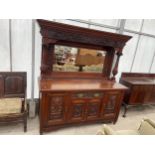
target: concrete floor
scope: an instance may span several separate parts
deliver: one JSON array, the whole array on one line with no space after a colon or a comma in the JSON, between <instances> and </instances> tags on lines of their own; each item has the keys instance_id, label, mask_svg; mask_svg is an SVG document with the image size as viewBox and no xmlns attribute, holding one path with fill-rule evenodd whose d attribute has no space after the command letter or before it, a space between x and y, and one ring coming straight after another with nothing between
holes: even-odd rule
<instances>
[{"instance_id":1,"label":"concrete floor","mask_svg":"<svg viewBox=\"0 0 155 155\"><path fill-rule=\"evenodd\" d=\"M122 117L123 110L122 108L117 122L115 125L111 123L112 124L107 124L110 126L114 129L116 130L125 129L134 129L138 128L141 120L145 117L155 120L155 106L149 105L145 105L147 106L139 107L133 107L129 109L127 113L127 117L125 118ZM23 124L10 125L6 126L0 126L0 135L38 135L39 133L39 119L40 118L36 117L32 119L28 119L28 130L25 134L23 131ZM80 126L66 127L68 128L59 129L59 130L47 133L44 134L47 135L95 135L97 131L101 128L103 124L101 123L97 124L95 124Z\"/></svg>"}]
</instances>

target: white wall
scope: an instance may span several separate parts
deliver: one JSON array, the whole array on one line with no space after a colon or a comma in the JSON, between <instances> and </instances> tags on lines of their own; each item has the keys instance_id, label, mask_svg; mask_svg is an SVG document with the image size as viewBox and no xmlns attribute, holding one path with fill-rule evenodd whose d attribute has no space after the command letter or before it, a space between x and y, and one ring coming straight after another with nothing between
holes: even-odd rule
<instances>
[{"instance_id":1,"label":"white wall","mask_svg":"<svg viewBox=\"0 0 155 155\"><path fill-rule=\"evenodd\" d=\"M41 40L40 29L37 22L35 22L35 34L36 35L32 36L33 33L32 20L0 20L0 71L11 71L11 67L13 71L27 71L27 97L30 98L33 96L38 99L38 78L40 74L41 50ZM133 37L126 45L123 52L124 55L120 58L119 73L116 79L119 79L121 72L125 71L130 72L148 72L155 73L155 38L149 36L145 36L137 34L133 32L125 32L126 30L122 33L133 36ZM70 24L76 25L89 28L95 29L112 32L116 33L118 30L114 28L108 28L107 26L116 27L120 27L120 20L115 19L111 20L86 20L89 22L97 23L97 25L93 25L86 23L82 23L61 19L63 20L56 20L54 21ZM127 20L124 28L133 31L140 31L150 34L155 35L155 20L144 20L143 27L142 26L142 19L138 20ZM32 72L32 52L34 52L34 72ZM34 44L35 50L32 49L32 41L35 37L35 46ZM34 83L32 83L32 75L34 75ZM99 26L101 24L107 25L106 27ZM33 86L34 88L34 92L31 91ZM9 29L9 21L11 26ZM12 64L10 63L12 60ZM11 34L11 39L10 37ZM11 48L10 46L11 43Z\"/></svg>"},{"instance_id":2,"label":"white wall","mask_svg":"<svg viewBox=\"0 0 155 155\"><path fill-rule=\"evenodd\" d=\"M9 20L0 20L0 71L10 71L10 53L9 38Z\"/></svg>"},{"instance_id":3,"label":"white wall","mask_svg":"<svg viewBox=\"0 0 155 155\"><path fill-rule=\"evenodd\" d=\"M31 73L32 55L32 20L11 20L11 35L12 53L12 71L26 71L27 73L27 89L28 89L27 93L27 97L30 98L31 98L31 77L32 71Z\"/></svg>"}]
</instances>

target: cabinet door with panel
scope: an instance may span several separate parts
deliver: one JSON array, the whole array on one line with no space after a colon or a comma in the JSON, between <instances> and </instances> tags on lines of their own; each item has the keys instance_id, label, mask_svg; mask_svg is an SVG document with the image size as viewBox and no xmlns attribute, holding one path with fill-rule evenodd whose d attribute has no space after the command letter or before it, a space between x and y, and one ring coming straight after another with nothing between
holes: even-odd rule
<instances>
[{"instance_id":1,"label":"cabinet door with panel","mask_svg":"<svg viewBox=\"0 0 155 155\"><path fill-rule=\"evenodd\" d=\"M139 86L133 86L132 91L132 92L129 103L132 104L139 104L148 103L150 99L150 93L152 90L153 86L145 86L141 85Z\"/></svg>"},{"instance_id":2,"label":"cabinet door with panel","mask_svg":"<svg viewBox=\"0 0 155 155\"><path fill-rule=\"evenodd\" d=\"M104 105L102 111L102 117L107 118L107 119L110 118L115 117L116 111L119 106L120 108L121 103L120 98L121 100L121 93L118 91L113 91L111 92L107 92L105 93L105 97L103 103L104 101Z\"/></svg>"},{"instance_id":3,"label":"cabinet door with panel","mask_svg":"<svg viewBox=\"0 0 155 155\"><path fill-rule=\"evenodd\" d=\"M76 99L74 100L75 99L71 100L71 103L69 107L69 115L68 122L80 122L85 120L86 103L86 100L82 99Z\"/></svg>"},{"instance_id":4,"label":"cabinet door with panel","mask_svg":"<svg viewBox=\"0 0 155 155\"><path fill-rule=\"evenodd\" d=\"M90 99L92 100L88 100L87 103L86 114L86 118L87 120L91 120L98 119L100 117L101 105L102 101L101 103L101 99Z\"/></svg>"},{"instance_id":5,"label":"cabinet door with panel","mask_svg":"<svg viewBox=\"0 0 155 155\"><path fill-rule=\"evenodd\" d=\"M44 115L46 120L44 121L48 124L46 125L61 124L65 123L66 119L67 104L66 100L67 101L66 97L67 97L65 93L45 93L47 94L43 95L43 105L44 103L43 108L44 108L43 111L43 115Z\"/></svg>"}]
</instances>

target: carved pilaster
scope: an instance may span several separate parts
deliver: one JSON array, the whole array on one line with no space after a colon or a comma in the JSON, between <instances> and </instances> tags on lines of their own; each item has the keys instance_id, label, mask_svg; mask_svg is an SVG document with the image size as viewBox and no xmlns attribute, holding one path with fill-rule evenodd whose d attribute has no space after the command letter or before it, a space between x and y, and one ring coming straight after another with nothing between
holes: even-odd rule
<instances>
[{"instance_id":1,"label":"carved pilaster","mask_svg":"<svg viewBox=\"0 0 155 155\"><path fill-rule=\"evenodd\" d=\"M54 50L54 46L57 41L58 40L46 38L43 38L42 51L42 57L41 72L43 73L47 73L52 71L53 58L54 52L53 54Z\"/></svg>"},{"instance_id":2,"label":"carved pilaster","mask_svg":"<svg viewBox=\"0 0 155 155\"><path fill-rule=\"evenodd\" d=\"M113 80L115 81L115 76L116 76L118 72L118 68L120 57L121 55L122 57L122 49L118 49L118 48L114 51L116 51L116 56L117 56L115 65L112 71L113 76L112 79Z\"/></svg>"}]
</instances>

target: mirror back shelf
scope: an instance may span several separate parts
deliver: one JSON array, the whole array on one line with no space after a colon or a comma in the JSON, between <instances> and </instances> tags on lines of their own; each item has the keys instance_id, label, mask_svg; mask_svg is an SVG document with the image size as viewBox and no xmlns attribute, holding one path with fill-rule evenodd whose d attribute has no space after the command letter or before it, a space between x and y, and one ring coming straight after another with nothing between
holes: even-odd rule
<instances>
[{"instance_id":1,"label":"mirror back shelf","mask_svg":"<svg viewBox=\"0 0 155 155\"><path fill-rule=\"evenodd\" d=\"M42 48L41 71L41 78L80 78L107 79L115 80L115 77L118 71L119 58L122 54L122 50L126 43L131 37L129 36L100 31L63 24L58 23L44 20L37 20L41 28L42 42ZM114 56L117 56L115 64L114 63Z\"/></svg>"}]
</instances>

